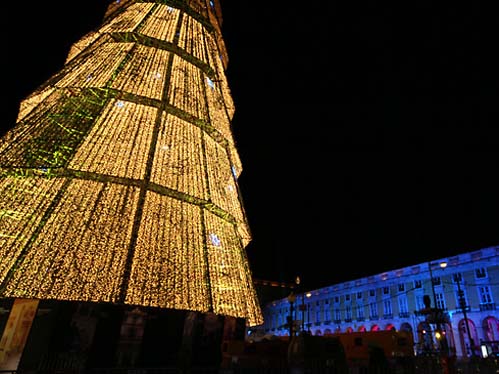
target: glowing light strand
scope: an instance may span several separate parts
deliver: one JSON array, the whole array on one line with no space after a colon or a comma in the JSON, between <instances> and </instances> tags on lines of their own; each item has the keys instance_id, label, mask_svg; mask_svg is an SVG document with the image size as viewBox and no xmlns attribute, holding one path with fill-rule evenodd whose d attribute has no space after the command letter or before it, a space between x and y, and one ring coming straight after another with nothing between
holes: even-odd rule
<instances>
[{"instance_id":1,"label":"glowing light strand","mask_svg":"<svg viewBox=\"0 0 499 374\"><path fill-rule=\"evenodd\" d=\"M1 296L113 302L123 301L128 304L206 311L246 318L249 325L263 323L244 248L251 238L238 192L236 179L242 167L229 129L233 106L221 63L215 56L220 55L209 20L214 20L204 2L191 1L189 6L198 14L184 7L171 7L167 3L123 1L111 14L115 15L96 33L90 33L74 46L65 68L30 97L24 101L19 123L0 141L0 191L4 192L0 197L0 266ZM130 219L139 211L140 225ZM119 34L130 39L120 43Z\"/></svg>"}]
</instances>

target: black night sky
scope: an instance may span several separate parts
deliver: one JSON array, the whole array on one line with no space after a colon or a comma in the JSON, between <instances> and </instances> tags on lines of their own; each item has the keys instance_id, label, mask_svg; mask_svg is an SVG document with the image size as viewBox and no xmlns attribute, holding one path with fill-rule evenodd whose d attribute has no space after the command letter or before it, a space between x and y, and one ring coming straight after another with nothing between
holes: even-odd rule
<instances>
[{"instance_id":1,"label":"black night sky","mask_svg":"<svg viewBox=\"0 0 499 374\"><path fill-rule=\"evenodd\" d=\"M381 2L306 2L300 4L272 1L222 0L224 16L223 31L230 60L227 75L236 106L233 131L244 169L239 182L253 237L247 249L253 275L258 278L290 282L299 274L305 287L311 289L490 246L499 245L498 66L495 54L497 23L480 2L444 6L426 3L388 5ZM71 8L59 8L60 4L13 5L12 37L7 37L8 74L3 76L8 89L6 121L1 125L4 130L13 125L19 100L61 67L70 44L97 25L104 12L104 1L90 0Z\"/></svg>"}]
</instances>

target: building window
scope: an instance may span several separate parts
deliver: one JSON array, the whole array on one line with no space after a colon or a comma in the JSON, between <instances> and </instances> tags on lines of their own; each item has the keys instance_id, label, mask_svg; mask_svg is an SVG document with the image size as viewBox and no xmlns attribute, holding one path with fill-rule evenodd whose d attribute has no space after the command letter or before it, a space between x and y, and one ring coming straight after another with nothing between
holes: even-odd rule
<instances>
[{"instance_id":1,"label":"building window","mask_svg":"<svg viewBox=\"0 0 499 374\"><path fill-rule=\"evenodd\" d=\"M374 297L376 294L375 289L371 289L369 292L369 296Z\"/></svg>"},{"instance_id":2,"label":"building window","mask_svg":"<svg viewBox=\"0 0 499 374\"><path fill-rule=\"evenodd\" d=\"M340 296L335 296L334 301L336 302L334 303L339 303L340 302L339 297Z\"/></svg>"},{"instance_id":3,"label":"building window","mask_svg":"<svg viewBox=\"0 0 499 374\"><path fill-rule=\"evenodd\" d=\"M330 321L330 311L329 307L325 307L324 310L324 320L326 321Z\"/></svg>"},{"instance_id":4,"label":"building window","mask_svg":"<svg viewBox=\"0 0 499 374\"><path fill-rule=\"evenodd\" d=\"M377 306L376 302L372 302L369 304L370 312L370 317L371 319L375 319L378 318L378 313Z\"/></svg>"},{"instance_id":5,"label":"building window","mask_svg":"<svg viewBox=\"0 0 499 374\"><path fill-rule=\"evenodd\" d=\"M364 320L364 308L362 304L358 304L357 307L357 319L361 321Z\"/></svg>"},{"instance_id":6,"label":"building window","mask_svg":"<svg viewBox=\"0 0 499 374\"><path fill-rule=\"evenodd\" d=\"M352 309L350 305L348 305L347 307L346 305L345 314L345 319L348 323L349 322L352 320Z\"/></svg>"},{"instance_id":7,"label":"building window","mask_svg":"<svg viewBox=\"0 0 499 374\"><path fill-rule=\"evenodd\" d=\"M400 292L404 292L405 290L405 284L402 283L398 285L398 291Z\"/></svg>"},{"instance_id":8,"label":"building window","mask_svg":"<svg viewBox=\"0 0 499 374\"><path fill-rule=\"evenodd\" d=\"M340 321L341 319L341 313L340 309L336 308L334 311L334 316L335 316L334 320L336 321Z\"/></svg>"},{"instance_id":9,"label":"building window","mask_svg":"<svg viewBox=\"0 0 499 374\"><path fill-rule=\"evenodd\" d=\"M422 288L422 281L420 280L415 280L414 283L414 288L419 289L417 288Z\"/></svg>"},{"instance_id":10,"label":"building window","mask_svg":"<svg viewBox=\"0 0 499 374\"><path fill-rule=\"evenodd\" d=\"M392 316L392 304L390 299L387 299L383 301L383 308L384 316Z\"/></svg>"},{"instance_id":11,"label":"building window","mask_svg":"<svg viewBox=\"0 0 499 374\"><path fill-rule=\"evenodd\" d=\"M316 309L315 305L312 303L308 304L310 305L311 311L310 316L311 320L308 322L313 322L314 320L316 321L315 315Z\"/></svg>"},{"instance_id":12,"label":"building window","mask_svg":"<svg viewBox=\"0 0 499 374\"><path fill-rule=\"evenodd\" d=\"M383 287L383 293L384 295L388 295L389 293L389 287Z\"/></svg>"},{"instance_id":13,"label":"building window","mask_svg":"<svg viewBox=\"0 0 499 374\"><path fill-rule=\"evenodd\" d=\"M460 273L454 273L452 276L453 282L456 283L462 282L462 274Z\"/></svg>"},{"instance_id":14,"label":"building window","mask_svg":"<svg viewBox=\"0 0 499 374\"><path fill-rule=\"evenodd\" d=\"M416 306L417 310L423 310L425 308L424 299L424 295L416 295Z\"/></svg>"},{"instance_id":15,"label":"building window","mask_svg":"<svg viewBox=\"0 0 499 374\"><path fill-rule=\"evenodd\" d=\"M492 298L489 287L487 286L480 286L478 287L480 302L482 304L488 304L492 303Z\"/></svg>"},{"instance_id":16,"label":"building window","mask_svg":"<svg viewBox=\"0 0 499 374\"><path fill-rule=\"evenodd\" d=\"M445 310L446 308L444 295L441 293L437 293L435 294L437 306L436 307L440 309Z\"/></svg>"},{"instance_id":17,"label":"building window","mask_svg":"<svg viewBox=\"0 0 499 374\"><path fill-rule=\"evenodd\" d=\"M441 278L439 277L433 277L432 280L433 286L437 286L441 285Z\"/></svg>"},{"instance_id":18,"label":"building window","mask_svg":"<svg viewBox=\"0 0 499 374\"><path fill-rule=\"evenodd\" d=\"M362 299L362 292L357 292L357 299Z\"/></svg>"},{"instance_id":19,"label":"building window","mask_svg":"<svg viewBox=\"0 0 499 374\"><path fill-rule=\"evenodd\" d=\"M348 295L345 295L345 299L346 301L350 301L350 294L346 294Z\"/></svg>"},{"instance_id":20,"label":"building window","mask_svg":"<svg viewBox=\"0 0 499 374\"><path fill-rule=\"evenodd\" d=\"M484 268L478 268L476 269L475 270L475 275L477 279L484 278L488 277L487 276L486 269Z\"/></svg>"},{"instance_id":21,"label":"building window","mask_svg":"<svg viewBox=\"0 0 499 374\"><path fill-rule=\"evenodd\" d=\"M408 303L406 294L401 296L399 296L398 301L399 313L402 315L408 315L409 312L408 307Z\"/></svg>"}]
</instances>

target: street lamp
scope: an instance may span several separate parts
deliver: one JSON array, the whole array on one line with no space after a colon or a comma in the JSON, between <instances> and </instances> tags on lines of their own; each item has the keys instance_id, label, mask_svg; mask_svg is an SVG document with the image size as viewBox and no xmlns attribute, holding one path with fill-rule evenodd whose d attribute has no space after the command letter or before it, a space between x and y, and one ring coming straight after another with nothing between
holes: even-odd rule
<instances>
[{"instance_id":1,"label":"street lamp","mask_svg":"<svg viewBox=\"0 0 499 374\"><path fill-rule=\"evenodd\" d=\"M293 314L294 310L294 303L296 300L296 296L292 290L290 294L287 298L290 304L290 315L288 318L289 330L290 334L290 338L294 336L294 318Z\"/></svg>"},{"instance_id":2,"label":"street lamp","mask_svg":"<svg viewBox=\"0 0 499 374\"><path fill-rule=\"evenodd\" d=\"M433 297L434 307L437 308L437 301L435 289L434 284L434 280L432 270L432 266L436 264L434 263L429 262L428 265L432 290ZM447 266L447 262L443 262L439 263L440 268L445 269Z\"/></svg>"},{"instance_id":3,"label":"street lamp","mask_svg":"<svg viewBox=\"0 0 499 374\"><path fill-rule=\"evenodd\" d=\"M298 290L301 292L301 303L299 307L299 309L301 312L301 332L304 333L305 331L305 311L307 311L308 321L310 318L309 313L309 309L307 308L308 304L306 306L305 301L305 297L310 298L312 294L308 291L305 295L304 289L303 291L300 286L301 282L301 280L299 276L297 276L295 280L295 282L297 285Z\"/></svg>"},{"instance_id":4,"label":"street lamp","mask_svg":"<svg viewBox=\"0 0 499 374\"><path fill-rule=\"evenodd\" d=\"M311 333L310 330L311 323L310 320L310 304L308 301L306 305L307 315L307 330L309 334ZM307 292L305 296L308 298L309 298L313 295L309 292Z\"/></svg>"},{"instance_id":5,"label":"street lamp","mask_svg":"<svg viewBox=\"0 0 499 374\"><path fill-rule=\"evenodd\" d=\"M301 331L303 334L304 328L304 312L305 308L304 301L304 295L303 290L300 289L301 280L299 276L297 276L295 280L295 282L297 286L298 291L302 292L301 299L301 304L299 308L299 309L301 312Z\"/></svg>"},{"instance_id":6,"label":"street lamp","mask_svg":"<svg viewBox=\"0 0 499 374\"><path fill-rule=\"evenodd\" d=\"M434 307L434 312L433 314L434 322L436 325L436 331L435 336L439 344L440 351L442 354L442 350L447 355L447 341L445 335L442 331L441 324L443 320L443 309L438 307L434 281L432 270L432 266L436 264L434 263L428 262L428 266L432 291ZM445 269L447 266L447 262L441 262L438 264L441 269Z\"/></svg>"},{"instance_id":7,"label":"street lamp","mask_svg":"<svg viewBox=\"0 0 499 374\"><path fill-rule=\"evenodd\" d=\"M465 322L471 353L471 357L475 357L475 351L474 342L473 338L472 338L466 311L467 307L466 302L464 295L464 291L461 288L460 284L461 278L461 277L460 273L458 279L457 277L458 297L459 306L463 314L463 315Z\"/></svg>"}]
</instances>

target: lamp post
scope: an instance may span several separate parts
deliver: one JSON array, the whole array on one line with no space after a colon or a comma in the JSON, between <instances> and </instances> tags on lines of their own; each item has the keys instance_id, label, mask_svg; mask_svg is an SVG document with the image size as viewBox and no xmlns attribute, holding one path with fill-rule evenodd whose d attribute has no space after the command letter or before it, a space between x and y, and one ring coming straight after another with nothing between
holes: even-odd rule
<instances>
[{"instance_id":1,"label":"lamp post","mask_svg":"<svg viewBox=\"0 0 499 374\"><path fill-rule=\"evenodd\" d=\"M305 311L306 307L304 301L304 293L302 293L302 301L300 306L301 314L301 321L302 319L301 328L301 329L302 334L305 330Z\"/></svg>"},{"instance_id":2,"label":"lamp post","mask_svg":"<svg viewBox=\"0 0 499 374\"><path fill-rule=\"evenodd\" d=\"M301 292L301 303L299 307L299 309L301 312L301 331L303 334L304 330L304 313L305 309L304 300L304 294L302 289L301 291L300 283L301 285L301 280L299 276L297 276L295 280L295 282L297 286L297 290Z\"/></svg>"},{"instance_id":3,"label":"lamp post","mask_svg":"<svg viewBox=\"0 0 499 374\"><path fill-rule=\"evenodd\" d=\"M292 338L294 335L294 315L293 317L294 309L294 303L296 299L296 296L292 290L290 294L287 298L290 304L290 315L288 318L289 330L290 334L290 338Z\"/></svg>"},{"instance_id":4,"label":"lamp post","mask_svg":"<svg viewBox=\"0 0 499 374\"><path fill-rule=\"evenodd\" d=\"M307 303L307 331L310 335L311 334L310 325L311 327L310 308L310 303ZM307 298L310 298L312 294L309 291L306 295Z\"/></svg>"},{"instance_id":5,"label":"lamp post","mask_svg":"<svg viewBox=\"0 0 499 374\"><path fill-rule=\"evenodd\" d=\"M439 308L437 304L437 300L433 276L432 267L435 263L428 262L428 266L429 272L432 291L434 307L434 322L436 325L436 331L435 336L439 343L439 349L440 353L447 355L447 342L445 334L442 333L441 325L443 318L442 308ZM448 266L446 262L440 262L439 264L440 268L444 269Z\"/></svg>"},{"instance_id":6,"label":"lamp post","mask_svg":"<svg viewBox=\"0 0 499 374\"><path fill-rule=\"evenodd\" d=\"M287 357L290 373L297 374L303 374L305 371L305 338L302 332L301 334L294 336L290 339L287 353ZM296 289L298 289L300 284L300 279L298 275L295 279ZM303 315L303 294L302 297L302 303L299 309L302 310L302 317ZM296 298L292 291L291 295L292 295ZM302 330L303 328L303 318L302 320Z\"/></svg>"},{"instance_id":7,"label":"lamp post","mask_svg":"<svg viewBox=\"0 0 499 374\"><path fill-rule=\"evenodd\" d=\"M310 298L312 294L309 292L305 293L303 289L301 289L300 284L301 284L301 280L299 276L297 276L295 280L296 285L297 283L297 288L300 290L301 294L301 303L299 307L299 309L301 312L301 332L304 333L305 331L305 312L307 311L308 322L310 321L310 317L309 313L310 313L308 304L305 304L305 297Z\"/></svg>"},{"instance_id":8,"label":"lamp post","mask_svg":"<svg viewBox=\"0 0 499 374\"><path fill-rule=\"evenodd\" d=\"M471 355L471 357L475 357L475 352L474 341L471 335L466 309L467 309L466 301L464 297L464 292L461 288L460 283L460 274L457 280L458 293L458 297L459 305L463 313L463 315L465 322L467 333L467 335L469 340Z\"/></svg>"}]
</instances>

